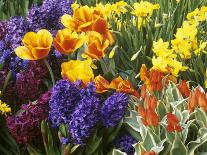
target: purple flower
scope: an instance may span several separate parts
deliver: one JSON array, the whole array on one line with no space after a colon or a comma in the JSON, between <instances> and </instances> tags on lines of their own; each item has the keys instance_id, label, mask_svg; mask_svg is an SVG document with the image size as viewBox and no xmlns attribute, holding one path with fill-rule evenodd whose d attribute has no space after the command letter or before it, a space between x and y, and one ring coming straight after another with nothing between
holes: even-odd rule
<instances>
[{"instance_id":1,"label":"purple flower","mask_svg":"<svg viewBox=\"0 0 207 155\"><path fill-rule=\"evenodd\" d=\"M7 23L7 33L5 37L5 41L10 45L12 51L14 51L14 49L20 45L21 45L22 39L25 34L25 33L29 31L28 23L27 22L24 18L24 17L19 16L21 17L11 17Z\"/></svg>"},{"instance_id":2,"label":"purple flower","mask_svg":"<svg viewBox=\"0 0 207 155\"><path fill-rule=\"evenodd\" d=\"M47 75L48 72L46 67L44 63L41 61L32 61L31 60L29 69L21 72L17 74L16 81L17 92L20 99L21 99L26 102L35 100L36 99L37 99L42 92L40 88L41 83L42 85L43 80Z\"/></svg>"},{"instance_id":3,"label":"purple flower","mask_svg":"<svg viewBox=\"0 0 207 155\"><path fill-rule=\"evenodd\" d=\"M0 40L3 39L7 32L7 23L3 21L0 21Z\"/></svg>"},{"instance_id":4,"label":"purple flower","mask_svg":"<svg viewBox=\"0 0 207 155\"><path fill-rule=\"evenodd\" d=\"M71 0L70 1L66 0L44 0L42 5L40 6L38 6L34 5L29 11L27 16L27 20L29 24L31 29L34 31L44 28L51 30L56 30L61 28L61 25L59 21L61 16L65 14L66 13L71 14L71 5L73 1Z\"/></svg>"},{"instance_id":5,"label":"purple flower","mask_svg":"<svg viewBox=\"0 0 207 155\"><path fill-rule=\"evenodd\" d=\"M104 127L112 127L117 125L123 117L128 104L128 96L126 94L122 93L115 93L106 99L101 110L102 118L103 123Z\"/></svg>"},{"instance_id":6,"label":"purple flower","mask_svg":"<svg viewBox=\"0 0 207 155\"><path fill-rule=\"evenodd\" d=\"M130 134L126 133L122 135L115 140L115 146L118 150L119 149L124 152L128 154L126 155L134 155L135 151L135 150L132 145L138 142L137 140L133 138Z\"/></svg>"},{"instance_id":7,"label":"purple flower","mask_svg":"<svg viewBox=\"0 0 207 155\"><path fill-rule=\"evenodd\" d=\"M12 135L16 140L19 143L26 143L41 136L40 129L40 125L41 121L47 119L48 115L48 104L50 96L50 95L49 91L41 96L35 104L31 102L22 105L20 110L15 116L11 116L7 117L7 125L9 130Z\"/></svg>"},{"instance_id":8,"label":"purple flower","mask_svg":"<svg viewBox=\"0 0 207 155\"><path fill-rule=\"evenodd\" d=\"M96 128L97 125L100 120L100 101L98 97L94 95L85 95L84 97L83 95L77 106L72 114L72 118L69 125L69 131L71 135L72 139L73 142L79 144L83 145L85 144L87 139L95 132Z\"/></svg>"},{"instance_id":9,"label":"purple flower","mask_svg":"<svg viewBox=\"0 0 207 155\"><path fill-rule=\"evenodd\" d=\"M65 123L68 124L68 123L71 119L71 115L76 105L79 100L79 91L74 83L71 82L66 80L59 80L56 84L52 90L52 93L51 98L49 104L50 108L49 115L49 119L51 122L53 127L59 127L61 123Z\"/></svg>"}]
</instances>

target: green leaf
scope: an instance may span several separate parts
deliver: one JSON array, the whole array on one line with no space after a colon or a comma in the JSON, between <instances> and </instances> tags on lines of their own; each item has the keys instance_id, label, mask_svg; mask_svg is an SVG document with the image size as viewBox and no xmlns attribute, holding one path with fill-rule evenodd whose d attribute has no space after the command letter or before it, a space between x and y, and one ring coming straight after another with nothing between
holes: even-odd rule
<instances>
[{"instance_id":1,"label":"green leaf","mask_svg":"<svg viewBox=\"0 0 207 155\"><path fill-rule=\"evenodd\" d=\"M188 155L187 152L187 150L185 146L181 140L178 134L176 133L174 141L172 147L170 151L170 155Z\"/></svg>"},{"instance_id":2,"label":"green leaf","mask_svg":"<svg viewBox=\"0 0 207 155\"><path fill-rule=\"evenodd\" d=\"M97 137L97 135L98 134L94 133L93 138L92 136L87 146L86 147L86 154L89 155L93 154L98 148L100 145L102 141L102 137Z\"/></svg>"},{"instance_id":3,"label":"green leaf","mask_svg":"<svg viewBox=\"0 0 207 155\"><path fill-rule=\"evenodd\" d=\"M112 155L128 155L126 153L119 151L121 150L114 149L112 153Z\"/></svg>"},{"instance_id":4,"label":"green leaf","mask_svg":"<svg viewBox=\"0 0 207 155\"><path fill-rule=\"evenodd\" d=\"M187 145L187 146L189 150L188 155L195 155L195 150L200 146L206 142L207 142L207 133L205 134L197 139L198 140L192 141Z\"/></svg>"},{"instance_id":5,"label":"green leaf","mask_svg":"<svg viewBox=\"0 0 207 155\"><path fill-rule=\"evenodd\" d=\"M204 113L203 109L199 108L197 108L195 114L197 122L199 123L201 127L207 127L207 116L205 112Z\"/></svg>"}]
</instances>

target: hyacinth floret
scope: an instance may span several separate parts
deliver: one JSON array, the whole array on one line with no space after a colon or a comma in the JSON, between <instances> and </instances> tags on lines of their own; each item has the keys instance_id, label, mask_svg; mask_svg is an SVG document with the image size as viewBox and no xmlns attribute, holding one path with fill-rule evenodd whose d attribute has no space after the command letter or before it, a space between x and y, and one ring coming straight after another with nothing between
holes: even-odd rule
<instances>
[{"instance_id":1,"label":"hyacinth floret","mask_svg":"<svg viewBox=\"0 0 207 155\"><path fill-rule=\"evenodd\" d=\"M102 118L103 123L104 127L111 127L115 126L120 122L124 115L128 104L128 96L124 93L114 93L106 99L101 110Z\"/></svg>"}]
</instances>

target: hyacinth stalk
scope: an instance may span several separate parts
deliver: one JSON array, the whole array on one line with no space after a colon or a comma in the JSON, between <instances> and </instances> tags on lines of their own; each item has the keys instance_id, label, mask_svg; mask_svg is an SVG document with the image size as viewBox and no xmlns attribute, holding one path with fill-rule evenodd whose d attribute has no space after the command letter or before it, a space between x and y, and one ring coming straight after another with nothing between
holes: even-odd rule
<instances>
[{"instance_id":1,"label":"hyacinth stalk","mask_svg":"<svg viewBox=\"0 0 207 155\"><path fill-rule=\"evenodd\" d=\"M48 59L44 59L44 62L46 66L47 67L50 74L50 75L52 82L53 87L55 84L55 80L54 75L52 69L47 60Z\"/></svg>"}]
</instances>

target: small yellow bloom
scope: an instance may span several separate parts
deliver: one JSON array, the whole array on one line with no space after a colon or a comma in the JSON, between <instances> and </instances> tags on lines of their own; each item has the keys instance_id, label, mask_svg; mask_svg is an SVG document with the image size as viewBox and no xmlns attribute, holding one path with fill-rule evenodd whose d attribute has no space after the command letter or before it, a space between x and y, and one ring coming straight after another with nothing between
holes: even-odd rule
<instances>
[{"instance_id":1,"label":"small yellow bloom","mask_svg":"<svg viewBox=\"0 0 207 155\"><path fill-rule=\"evenodd\" d=\"M15 49L15 52L18 57L22 59L29 60L36 60L45 58L49 53L53 40L52 36L50 32L44 29L42 29L36 33L34 32L30 32L26 33L22 41L24 45L25 46L20 46Z\"/></svg>"},{"instance_id":2,"label":"small yellow bloom","mask_svg":"<svg viewBox=\"0 0 207 155\"><path fill-rule=\"evenodd\" d=\"M55 39L54 40L54 46L60 53L65 54L69 54L76 51L79 48L83 45L84 41L84 36L83 32L80 36L75 32L73 32L69 29L66 28L62 30L59 30L57 34Z\"/></svg>"},{"instance_id":3,"label":"small yellow bloom","mask_svg":"<svg viewBox=\"0 0 207 155\"><path fill-rule=\"evenodd\" d=\"M93 64L91 59L90 59L83 61L77 60L73 60L66 62L62 63L61 68L62 69L61 74L63 78L66 78L71 81L74 82L78 80L82 80L82 82L86 85L88 84L86 83L93 81L94 77L92 66Z\"/></svg>"},{"instance_id":4,"label":"small yellow bloom","mask_svg":"<svg viewBox=\"0 0 207 155\"><path fill-rule=\"evenodd\" d=\"M0 100L0 114L5 115L6 115L6 114L11 112L11 108L5 103Z\"/></svg>"}]
</instances>

